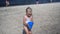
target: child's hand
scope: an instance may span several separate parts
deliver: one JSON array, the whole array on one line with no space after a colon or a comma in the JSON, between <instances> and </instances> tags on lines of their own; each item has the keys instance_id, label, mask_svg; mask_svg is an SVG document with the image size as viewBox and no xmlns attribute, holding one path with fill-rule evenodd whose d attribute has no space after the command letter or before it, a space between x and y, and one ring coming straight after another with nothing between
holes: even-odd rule
<instances>
[{"instance_id":1,"label":"child's hand","mask_svg":"<svg viewBox=\"0 0 60 34\"><path fill-rule=\"evenodd\" d=\"M28 26L28 24L26 23L23 25Z\"/></svg>"}]
</instances>

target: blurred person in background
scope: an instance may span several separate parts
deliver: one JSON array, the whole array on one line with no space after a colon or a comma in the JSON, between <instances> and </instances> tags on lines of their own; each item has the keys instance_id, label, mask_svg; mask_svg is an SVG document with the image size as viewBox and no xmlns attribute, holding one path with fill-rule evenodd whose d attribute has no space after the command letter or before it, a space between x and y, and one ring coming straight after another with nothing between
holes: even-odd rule
<instances>
[{"instance_id":1,"label":"blurred person in background","mask_svg":"<svg viewBox=\"0 0 60 34\"><path fill-rule=\"evenodd\" d=\"M39 0L36 0L36 4L39 4Z\"/></svg>"},{"instance_id":2,"label":"blurred person in background","mask_svg":"<svg viewBox=\"0 0 60 34\"><path fill-rule=\"evenodd\" d=\"M9 6L10 2L9 4L9 0L6 0L6 7Z\"/></svg>"}]
</instances>

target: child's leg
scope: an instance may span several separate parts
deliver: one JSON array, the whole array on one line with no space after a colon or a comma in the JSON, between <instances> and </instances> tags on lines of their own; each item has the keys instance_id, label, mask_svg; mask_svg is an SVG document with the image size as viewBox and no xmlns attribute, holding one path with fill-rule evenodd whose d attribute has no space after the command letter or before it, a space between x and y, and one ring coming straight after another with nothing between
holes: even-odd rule
<instances>
[{"instance_id":1,"label":"child's leg","mask_svg":"<svg viewBox=\"0 0 60 34\"><path fill-rule=\"evenodd\" d=\"M24 30L26 31L26 34L29 34L29 32L26 26L24 26Z\"/></svg>"},{"instance_id":2,"label":"child's leg","mask_svg":"<svg viewBox=\"0 0 60 34\"><path fill-rule=\"evenodd\" d=\"M29 34L32 34L31 30L30 32L29 30Z\"/></svg>"}]
</instances>

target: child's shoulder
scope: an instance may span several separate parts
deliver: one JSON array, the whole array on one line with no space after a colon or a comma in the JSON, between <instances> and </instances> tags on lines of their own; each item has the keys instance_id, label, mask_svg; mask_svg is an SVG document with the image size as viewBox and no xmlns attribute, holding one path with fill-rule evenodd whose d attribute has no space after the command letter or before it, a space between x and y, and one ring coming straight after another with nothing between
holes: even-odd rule
<instances>
[{"instance_id":1,"label":"child's shoulder","mask_svg":"<svg viewBox=\"0 0 60 34\"><path fill-rule=\"evenodd\" d=\"M25 18L27 18L26 14L24 17Z\"/></svg>"}]
</instances>

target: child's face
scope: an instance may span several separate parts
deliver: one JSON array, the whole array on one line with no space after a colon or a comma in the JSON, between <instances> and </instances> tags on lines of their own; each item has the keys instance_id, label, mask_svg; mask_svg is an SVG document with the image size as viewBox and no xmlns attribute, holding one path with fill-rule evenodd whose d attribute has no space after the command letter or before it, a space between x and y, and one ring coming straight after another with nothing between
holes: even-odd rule
<instances>
[{"instance_id":1,"label":"child's face","mask_svg":"<svg viewBox=\"0 0 60 34\"><path fill-rule=\"evenodd\" d=\"M31 9L27 9L27 15L29 18L32 14L32 10Z\"/></svg>"}]
</instances>

